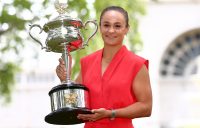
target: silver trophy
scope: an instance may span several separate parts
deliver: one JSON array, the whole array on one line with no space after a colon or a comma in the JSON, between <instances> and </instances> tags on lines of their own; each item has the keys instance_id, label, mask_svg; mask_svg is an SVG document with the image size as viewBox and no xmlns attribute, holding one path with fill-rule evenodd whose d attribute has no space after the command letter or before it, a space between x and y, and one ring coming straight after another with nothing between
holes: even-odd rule
<instances>
[{"instance_id":1,"label":"silver trophy","mask_svg":"<svg viewBox=\"0 0 200 128\"><path fill-rule=\"evenodd\" d=\"M72 60L70 52L78 50L84 48L88 45L88 41L95 35L98 29L98 24L94 21L88 21L84 23L79 19L75 18L71 18L71 17L65 14L67 9L67 3L61 3L57 0L54 4L56 9L59 14L59 16L45 24L43 27L37 24L30 25L29 33L30 37L40 44L42 48L46 50L47 52L51 52L62 53L66 68L67 72L67 76L65 81L58 85L52 88L49 92L50 99L51 103L51 110L52 112L48 114L45 118L45 122L52 124L66 125L84 123L85 121L76 118L78 114L88 114L92 112L89 108L89 104L88 95L89 89L83 85L73 82L70 77L71 73L71 64ZM44 47L40 40L36 39L32 33L31 35L31 29L37 26L40 30L40 34L44 31L48 34ZM95 29L92 35L85 41L82 36L80 30L85 28L90 23L95 24Z\"/></svg>"}]
</instances>

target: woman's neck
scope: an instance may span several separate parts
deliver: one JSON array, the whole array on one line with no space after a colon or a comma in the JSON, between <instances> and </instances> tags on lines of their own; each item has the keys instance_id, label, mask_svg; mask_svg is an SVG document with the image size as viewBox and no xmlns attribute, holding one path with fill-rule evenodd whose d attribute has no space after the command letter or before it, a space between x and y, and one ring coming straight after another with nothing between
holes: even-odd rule
<instances>
[{"instance_id":1,"label":"woman's neck","mask_svg":"<svg viewBox=\"0 0 200 128\"><path fill-rule=\"evenodd\" d=\"M123 45L118 45L116 46L104 46L102 58L103 59L108 62L110 62L114 56L122 46Z\"/></svg>"}]
</instances>

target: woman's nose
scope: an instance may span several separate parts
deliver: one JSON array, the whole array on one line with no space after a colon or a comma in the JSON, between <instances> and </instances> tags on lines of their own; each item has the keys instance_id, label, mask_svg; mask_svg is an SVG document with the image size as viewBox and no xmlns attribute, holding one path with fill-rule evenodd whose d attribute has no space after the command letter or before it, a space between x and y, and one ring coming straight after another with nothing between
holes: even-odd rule
<instances>
[{"instance_id":1,"label":"woman's nose","mask_svg":"<svg viewBox=\"0 0 200 128\"><path fill-rule=\"evenodd\" d=\"M108 30L108 32L112 33L113 31L114 33L115 29L114 27L110 27Z\"/></svg>"}]
</instances>

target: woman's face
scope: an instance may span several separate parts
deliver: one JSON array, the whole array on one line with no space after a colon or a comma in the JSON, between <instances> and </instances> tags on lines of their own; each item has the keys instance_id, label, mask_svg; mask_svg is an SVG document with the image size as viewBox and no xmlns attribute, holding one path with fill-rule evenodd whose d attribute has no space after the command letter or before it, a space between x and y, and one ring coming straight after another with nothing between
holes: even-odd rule
<instances>
[{"instance_id":1,"label":"woman's face","mask_svg":"<svg viewBox=\"0 0 200 128\"><path fill-rule=\"evenodd\" d=\"M104 45L121 45L123 41L124 37L127 33L129 28L127 26L126 28L126 23L124 15L118 11L112 10L105 12L103 16L102 16L100 28L101 34L104 41Z\"/></svg>"}]
</instances>

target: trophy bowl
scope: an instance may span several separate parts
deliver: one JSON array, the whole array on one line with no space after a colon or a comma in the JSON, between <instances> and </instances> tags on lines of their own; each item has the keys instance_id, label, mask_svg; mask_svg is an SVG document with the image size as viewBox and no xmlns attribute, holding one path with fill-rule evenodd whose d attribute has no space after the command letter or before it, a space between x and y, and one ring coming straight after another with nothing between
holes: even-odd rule
<instances>
[{"instance_id":1,"label":"trophy bowl","mask_svg":"<svg viewBox=\"0 0 200 128\"><path fill-rule=\"evenodd\" d=\"M40 25L36 24L30 25L29 32L29 34L31 37L33 39L41 45L42 49L46 49L46 51L51 52L63 53L64 49L63 47L63 43L65 43L67 48L69 51L70 52L80 49L81 49L88 45L88 41L95 35L98 29L98 26L95 20L91 21L93 20L86 21L84 24L80 19L76 18L73 18L63 14L60 15L51 21L50 21L47 23L42 27ZM84 39L80 31L80 30L85 29L86 29L86 27L89 23L93 23L95 26L96 27L95 30L92 35L88 38L86 42L84 42ZM37 27L40 29L40 33L44 32L43 31L47 33L48 36L47 37L45 42L46 46L47 47L44 47L40 40L35 37L31 32L33 28L34 28Z\"/></svg>"},{"instance_id":2,"label":"trophy bowl","mask_svg":"<svg viewBox=\"0 0 200 128\"><path fill-rule=\"evenodd\" d=\"M64 15L60 15L56 20L49 22L46 24L45 24L43 28L46 33L48 33L48 36L46 42L48 49L54 52L58 52L61 53L63 52L63 48L62 44L63 42L67 42L68 48L71 50L69 51L74 51L83 47L83 38L80 32L81 28L82 30L84 26L81 20L79 19L70 18L70 17Z\"/></svg>"}]
</instances>

